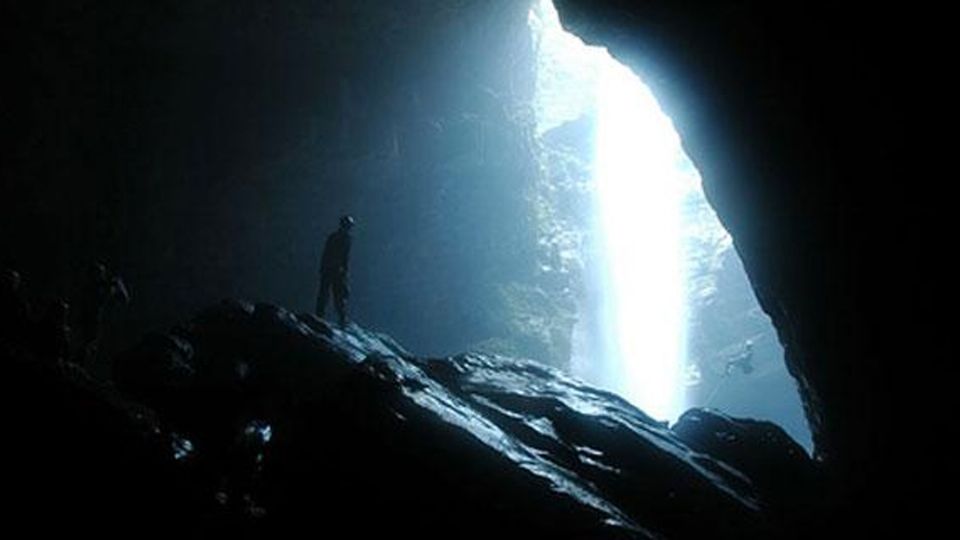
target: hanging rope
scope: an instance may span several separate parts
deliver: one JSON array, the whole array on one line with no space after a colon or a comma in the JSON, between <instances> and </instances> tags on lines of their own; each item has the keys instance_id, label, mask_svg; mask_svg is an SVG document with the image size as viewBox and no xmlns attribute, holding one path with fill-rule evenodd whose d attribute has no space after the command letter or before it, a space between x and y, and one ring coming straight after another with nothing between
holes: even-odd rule
<instances>
[{"instance_id":1,"label":"hanging rope","mask_svg":"<svg viewBox=\"0 0 960 540\"><path fill-rule=\"evenodd\" d=\"M710 395L706 401L703 406L705 408L709 407L719 390L725 383L729 376L725 374L722 379L714 388Z\"/></svg>"}]
</instances>

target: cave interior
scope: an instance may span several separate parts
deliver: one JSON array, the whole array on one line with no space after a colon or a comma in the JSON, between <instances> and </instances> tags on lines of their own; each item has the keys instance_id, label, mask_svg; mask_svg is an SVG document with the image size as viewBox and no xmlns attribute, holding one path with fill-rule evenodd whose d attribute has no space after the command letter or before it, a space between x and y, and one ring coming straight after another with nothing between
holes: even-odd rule
<instances>
[{"instance_id":1,"label":"cave interior","mask_svg":"<svg viewBox=\"0 0 960 540\"><path fill-rule=\"evenodd\" d=\"M33 387L8 381L10 406L22 411L17 424L29 436L39 438L19 451L27 470L54 475L53 490L68 482L95 482L97 470L63 475L89 461L116 478L131 473L154 486L163 471L145 473L135 460L96 459L97 444L81 429L90 417L104 433L115 433L107 398L88 381L139 380L116 363L144 350L144 336L174 328L225 299L282 307L292 313L312 313L322 241L345 212L356 217L350 314L364 329L353 337L357 349L442 360L468 351L489 356L531 358L567 373L576 372L577 333L588 268L583 233L591 219L586 164L596 125L588 116L572 116L547 130L538 129L538 39L530 27L531 0L42 1L3 6L2 256L4 267L17 268L31 305L77 297L85 269L95 260L107 261L126 282L133 298L109 318L102 355L65 383L33 374ZM872 269L889 250L878 237L877 181L887 175L878 112L888 101L879 67L898 53L881 30L893 15L853 7L775 6L755 1L632 2L626 0L553 0L564 28L639 75L675 128L708 203L729 236L715 279L738 291L703 309L707 337L695 345L705 358L759 335L758 350L770 358L768 379L738 378L717 407L733 416L756 416L782 425L804 447L802 467L816 467L818 487L795 486L806 497L818 496L827 501L815 511L771 513L815 536L833 527L882 527L863 523L879 509L907 512L896 486L915 476L930 477L917 446L892 430L904 415L893 399L892 346L878 351L874 294L882 279ZM457 484L417 488L421 479L474 449L453 435L436 463L416 462L423 470L389 471L386 458L369 448L357 455L379 464L370 470L404 484L412 495ZM204 532L230 530L229 518L209 518L182 489L163 485L181 500L155 512L135 515L154 520L165 513L204 518ZM323 401L334 413L322 415L334 435L353 430L347 419L366 406ZM482 518L468 506L500 493L485 483L438 523ZM693 537L706 531L684 526L681 518L651 521L652 536ZM61 450L36 452L44 444L95 445L54 468L47 461L64 461ZM310 502L277 496L285 517L306 515ZM155 388L132 396L159 411L176 392L158 397ZM15 485L37 500L37 476L25 472ZM563 500L522 507L526 513L563 512ZM282 447L283 429L274 434L290 463L302 464L306 450ZM446 369L425 363L423 373L454 386ZM411 517L408 526L432 531L428 510ZM64 426L64 435L38 435L34 423ZM385 512L397 500L372 497L370 512ZM481 369L479 361L457 355L457 370ZM46 504L55 513L72 504L66 494ZM137 445L119 436L112 455ZM689 495L690 512L713 500ZM389 334L388 346L362 332ZM431 433L390 432L399 440ZM116 504L117 495L82 507ZM382 372L404 371L385 359ZM78 527L93 518L75 510ZM363 516L349 504L330 507ZM714 405L713 393L693 405ZM357 382L358 396L375 391ZM344 493L359 497L370 493L359 488Z\"/></svg>"}]
</instances>

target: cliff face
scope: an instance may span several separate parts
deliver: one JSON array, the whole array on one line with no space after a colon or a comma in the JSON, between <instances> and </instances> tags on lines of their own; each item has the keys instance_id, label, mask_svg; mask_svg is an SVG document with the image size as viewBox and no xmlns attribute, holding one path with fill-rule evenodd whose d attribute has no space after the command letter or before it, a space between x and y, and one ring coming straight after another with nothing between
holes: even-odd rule
<instances>
[{"instance_id":1,"label":"cliff face","mask_svg":"<svg viewBox=\"0 0 960 540\"><path fill-rule=\"evenodd\" d=\"M876 327L877 313L897 310L884 290L891 286L878 275L885 266L872 226L884 219L875 204L892 172L876 154L888 146L886 120L878 112L887 108L886 83L882 76L884 64L904 53L891 51L893 42L877 30L891 23L889 14L841 8L783 10L760 2L682 3L558 0L557 6L566 27L589 42L602 45L644 77L673 120L688 153L701 172L708 197L731 235L764 310L771 316L784 346L789 370L798 380L818 453L835 475L844 506L873 507L893 485L890 481L917 450L884 435L887 419L899 417L896 398L912 400L914 389L901 380L900 390L887 379L897 354L877 351L869 337Z\"/></svg>"},{"instance_id":2,"label":"cliff face","mask_svg":"<svg viewBox=\"0 0 960 540\"><path fill-rule=\"evenodd\" d=\"M690 411L672 430L656 422L618 397L572 380L552 368L530 361L478 354L439 359L415 358L389 337L354 326L340 329L310 315L295 315L274 306L224 302L168 333L149 336L117 359L117 387L95 383L81 369L39 365L26 350L3 347L4 360L18 384L2 396L21 411L7 427L23 436L9 448L18 466L7 487L25 495L14 502L14 518L44 531L70 522L78 531L94 527L106 537L129 534L131 524L140 535L203 534L277 535L347 531L357 535L414 535L425 538L520 536L538 538L770 537L810 531L819 482L817 469L798 445L772 424L738 421L704 411ZM54 493L41 505L42 486L49 486ZM56 522L40 519L47 511L62 516Z\"/></svg>"}]
</instances>

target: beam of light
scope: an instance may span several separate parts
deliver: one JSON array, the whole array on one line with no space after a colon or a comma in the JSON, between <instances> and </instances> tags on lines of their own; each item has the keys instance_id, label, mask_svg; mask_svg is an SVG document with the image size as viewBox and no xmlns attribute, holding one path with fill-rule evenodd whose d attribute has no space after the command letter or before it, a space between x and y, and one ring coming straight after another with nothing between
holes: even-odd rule
<instances>
[{"instance_id":1,"label":"beam of light","mask_svg":"<svg viewBox=\"0 0 960 540\"><path fill-rule=\"evenodd\" d=\"M681 367L685 359L685 275L681 217L683 193L678 178L676 153L680 151L677 136L650 93L633 73L611 59L602 66L597 93L597 119L594 176L600 227L605 248L608 284L605 288L608 324L613 330L615 343L609 348L615 355L606 362L619 381L619 391L653 417L675 419L683 407Z\"/></svg>"},{"instance_id":2,"label":"beam of light","mask_svg":"<svg viewBox=\"0 0 960 540\"><path fill-rule=\"evenodd\" d=\"M687 326L685 285L688 273L685 267L683 201L693 188L699 191L699 177L680 147L679 137L647 88L633 72L613 59L605 49L587 46L575 36L564 31L551 0L538 0L530 12L530 24L536 36L539 59L537 99L538 132L542 133L582 114L595 115L595 149L593 169L597 232L603 252L601 299L602 347L585 352L591 365L577 373L594 383L615 390L654 418L673 420L684 410L684 374ZM575 373L584 361L573 360Z\"/></svg>"}]
</instances>

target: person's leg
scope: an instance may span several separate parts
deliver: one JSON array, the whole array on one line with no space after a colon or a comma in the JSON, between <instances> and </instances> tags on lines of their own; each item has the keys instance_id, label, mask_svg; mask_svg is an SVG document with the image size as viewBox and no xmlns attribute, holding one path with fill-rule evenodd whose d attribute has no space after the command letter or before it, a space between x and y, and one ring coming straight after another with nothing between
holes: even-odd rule
<instances>
[{"instance_id":1,"label":"person's leg","mask_svg":"<svg viewBox=\"0 0 960 540\"><path fill-rule=\"evenodd\" d=\"M338 283L333 290L335 306L338 314L339 325L343 328L346 324L347 318L346 308L348 293L346 284L342 283Z\"/></svg>"},{"instance_id":2,"label":"person's leg","mask_svg":"<svg viewBox=\"0 0 960 540\"><path fill-rule=\"evenodd\" d=\"M323 318L325 314L325 309L329 298L331 286L330 280L324 275L322 275L318 292L316 306L316 317Z\"/></svg>"}]
</instances>

